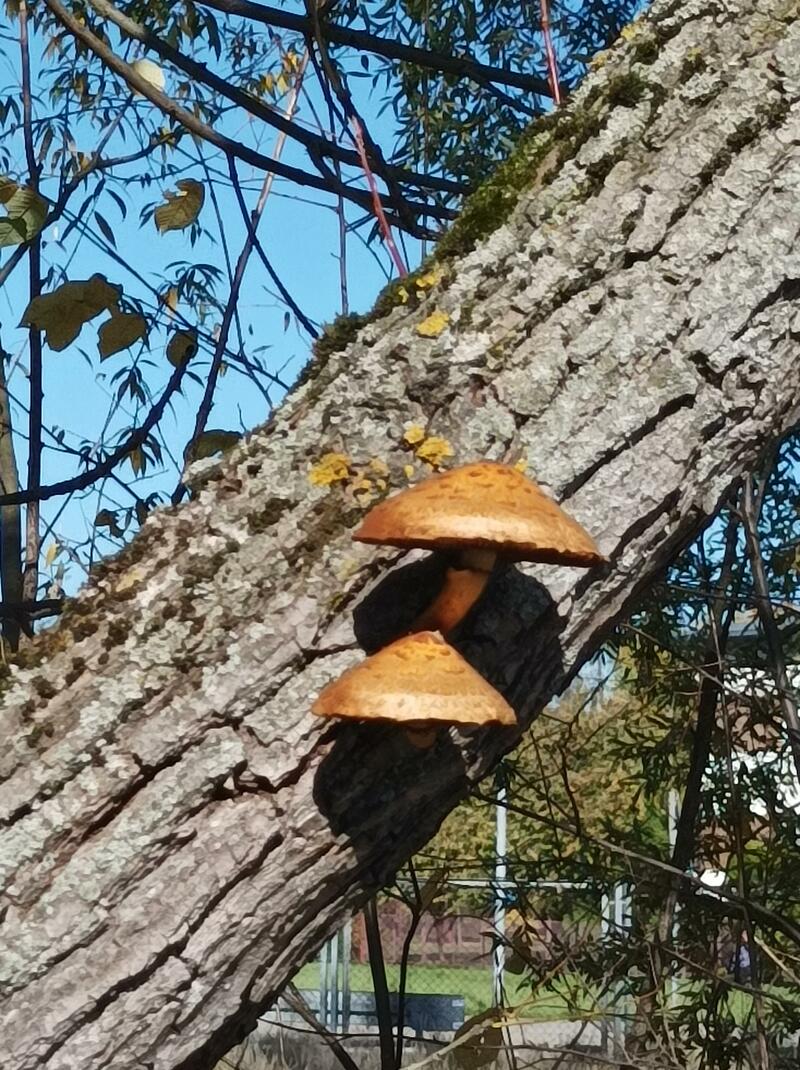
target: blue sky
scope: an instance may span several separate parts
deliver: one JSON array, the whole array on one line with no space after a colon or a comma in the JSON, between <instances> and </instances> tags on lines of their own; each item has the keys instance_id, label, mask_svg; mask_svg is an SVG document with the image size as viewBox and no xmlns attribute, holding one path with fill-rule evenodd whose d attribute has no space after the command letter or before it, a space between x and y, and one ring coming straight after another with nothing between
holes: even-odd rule
<instances>
[{"instance_id":1,"label":"blue sky","mask_svg":"<svg viewBox=\"0 0 800 1070\"><path fill-rule=\"evenodd\" d=\"M181 149L190 175L205 182L206 196L200 219L205 232L193 248L188 230L159 234L152 220L139 224L141 206L163 200L163 190L175 188L175 179L154 182L148 190L115 187L128 205L127 219L107 194L96 203L113 233L117 252L133 271L108 256L108 244L87 208L64 240L65 231L86 193L77 193L65 218L44 232L43 263L66 267L69 279L84 279L98 272L155 311L156 301L143 282L162 292L165 266L178 261L204 262L226 270L214 206L195 145L186 138ZM137 345L100 363L95 336L104 314L85 326L77 341L62 352L44 349L44 425L66 430L65 444L78 448L82 441L110 441L114 432L141 420L148 408L126 399L107 425L114 374L140 360L152 395L157 397L173 369L165 358L166 332L152 331L149 352ZM307 315L321 325L341 311L337 220L334 199L276 178L258 234L279 276ZM247 354L259 351L267 367L291 383L310 355L310 338L294 320L284 329L285 309L255 252L251 257L239 303ZM27 261L21 262L0 293L0 340L10 354L10 388L15 398L27 399L27 333L17 327L27 303ZM80 542L88 536L99 508L133 503L121 488L108 483L89 494L43 504L44 523L56 522L48 541ZM208 427L245 430L267 419L269 403L250 381L231 368L220 381ZM379 242L369 250L357 236L348 239L348 286L351 311L368 309L392 269L389 259ZM202 387L186 381L183 394L163 419L160 437L177 464L193 425ZM235 264L246 233L233 193L222 185L216 189L231 261ZM256 120L244 123L238 114L235 123L226 119L227 133L241 137L271 155L276 133ZM0 97L18 92L19 71L15 45L7 40L0 43ZM176 467L165 453L166 471L150 470L134 484L142 498L156 489L172 492L177 479ZM47 449L43 457L43 483L70 477L79 469L77 458ZM390 111L378 117L381 95L358 100L375 136L386 145L393 135ZM237 169L250 207L254 203L264 175L241 162ZM85 121L73 126L77 148L88 153L98 137ZM21 137L13 139L11 176L24 182L25 171ZM65 587L72 590L84 577L62 552L53 565L66 564ZM152 122L159 114L149 102L139 98L134 105L139 123ZM309 169L303 152L288 141L281 159ZM209 166L222 176L225 163L206 145L200 149ZM133 146L115 134L106 151L112 155L130 152ZM42 181L42 194L55 198L58 184L45 170ZM420 244L412 240L405 245L410 268L420 259ZM33 54L33 85L42 89L41 58ZM205 351L190 366L202 379L209 362ZM14 406L15 430L24 433L27 416ZM53 109L43 91L36 112L44 115ZM108 553L115 543L101 536L98 551ZM301 100L300 119L311 120L309 103ZM229 288L224 276L216 293L224 302ZM178 80L167 71L167 92L175 92ZM127 482L133 477L127 462L118 471ZM24 480L24 443L20 441L20 470ZM270 389L273 404L281 400L281 389ZM141 173L141 165L128 165L127 175ZM361 213L351 205L346 212L351 221ZM206 323L207 330L221 317L215 312ZM310 78L306 83L313 100L316 86ZM0 267L12 251L0 250ZM77 240L83 225L88 223L87 233ZM233 333L228 347L238 348Z\"/></svg>"}]
</instances>

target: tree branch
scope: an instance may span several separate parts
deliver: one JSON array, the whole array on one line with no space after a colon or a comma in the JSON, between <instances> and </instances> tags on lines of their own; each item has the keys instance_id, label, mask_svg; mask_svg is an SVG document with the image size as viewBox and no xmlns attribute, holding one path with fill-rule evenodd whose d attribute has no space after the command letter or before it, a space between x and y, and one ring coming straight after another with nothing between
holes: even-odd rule
<instances>
[{"instance_id":1,"label":"tree branch","mask_svg":"<svg viewBox=\"0 0 800 1070\"><path fill-rule=\"evenodd\" d=\"M328 193L338 193L362 207L371 207L369 195L344 184L339 186L300 169L275 160L251 148L220 133L177 104L174 100L155 87L115 54L113 50L66 9L60 0L44 0L45 4L58 21L99 58L104 64L169 117L195 135L214 145L229 156L233 156L260 169L277 175L300 185ZM415 212L441 219L453 218L453 211L434 205L424 205L408 202ZM413 232L416 236L432 238L434 234L426 228L419 226Z\"/></svg>"},{"instance_id":2,"label":"tree branch","mask_svg":"<svg viewBox=\"0 0 800 1070\"><path fill-rule=\"evenodd\" d=\"M492 83L504 84L546 97L551 96L551 90L545 79L477 62L470 57L451 56L407 45L363 31L344 27L328 22L325 27L325 35L331 42L434 70L473 79L479 84ZM306 37L312 32L311 19L291 12L245 0L201 0L202 5L264 24L294 31Z\"/></svg>"},{"instance_id":3,"label":"tree branch","mask_svg":"<svg viewBox=\"0 0 800 1070\"><path fill-rule=\"evenodd\" d=\"M324 155L354 167L359 165L357 154L320 135L315 134L280 114L276 109L219 76L205 65L192 59L162 40L154 33L122 12L107 0L89 0L90 5L101 17L109 20L126 35L140 42L187 75L195 82L206 85L241 108L309 149L312 160ZM456 181L417 173L400 168L389 168L397 181L458 196L468 193L468 187Z\"/></svg>"},{"instance_id":4,"label":"tree branch","mask_svg":"<svg viewBox=\"0 0 800 1070\"><path fill-rule=\"evenodd\" d=\"M756 605L769 650L775 682L777 686L797 778L800 784L800 720L793 690L789 681L780 633L774 616L758 530L758 518L759 508L755 501L752 477L745 480L741 509L753 581Z\"/></svg>"}]
</instances>

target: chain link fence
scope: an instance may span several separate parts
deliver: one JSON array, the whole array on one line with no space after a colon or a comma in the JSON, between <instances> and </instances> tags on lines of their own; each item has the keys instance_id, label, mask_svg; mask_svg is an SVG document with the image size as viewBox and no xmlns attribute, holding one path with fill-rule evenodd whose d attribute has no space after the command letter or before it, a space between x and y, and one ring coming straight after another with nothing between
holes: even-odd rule
<instances>
[{"instance_id":1,"label":"chain link fence","mask_svg":"<svg viewBox=\"0 0 800 1070\"><path fill-rule=\"evenodd\" d=\"M537 917L523 916L518 906L518 884L475 878L439 882L435 899L416 915L400 897L382 896L377 905L378 928L392 1023L409 1043L447 1045L465 1028L501 1007L514 1010L518 1023L503 1030L503 1044L533 1049L607 1056L624 1037L624 1020L589 988L584 979L561 971L551 983L533 987L526 964L539 961L545 973L547 965L564 959L571 949L605 938L612 929L625 925L627 907L623 888L606 892L582 883L542 882L527 887L527 906L535 899L541 904ZM297 994L325 1032L342 1039L376 1044L379 1025L365 916L359 915L324 945L317 960L304 966L292 981ZM266 1028L304 1028L295 997L286 995L266 1017Z\"/></svg>"}]
</instances>

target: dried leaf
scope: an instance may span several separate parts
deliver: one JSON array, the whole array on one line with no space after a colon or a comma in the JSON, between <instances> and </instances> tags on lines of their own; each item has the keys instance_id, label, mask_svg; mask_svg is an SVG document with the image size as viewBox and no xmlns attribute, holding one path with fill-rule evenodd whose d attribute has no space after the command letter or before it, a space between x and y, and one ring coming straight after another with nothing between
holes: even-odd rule
<instances>
[{"instance_id":1,"label":"dried leaf","mask_svg":"<svg viewBox=\"0 0 800 1070\"><path fill-rule=\"evenodd\" d=\"M49 545L45 554L45 568L50 568L54 562L61 548L57 541L53 541Z\"/></svg>"},{"instance_id":2,"label":"dried leaf","mask_svg":"<svg viewBox=\"0 0 800 1070\"><path fill-rule=\"evenodd\" d=\"M129 460L135 476L138 476L144 472L145 464L145 458L142 449L139 447L135 447L128 455L128 460Z\"/></svg>"},{"instance_id":3,"label":"dried leaf","mask_svg":"<svg viewBox=\"0 0 800 1070\"><path fill-rule=\"evenodd\" d=\"M165 85L165 76L163 70L158 64L151 60L146 58L143 58L135 60L131 65L132 70L141 78L158 90L163 92ZM136 93L137 97L142 95Z\"/></svg>"},{"instance_id":4,"label":"dried leaf","mask_svg":"<svg viewBox=\"0 0 800 1070\"><path fill-rule=\"evenodd\" d=\"M47 343L53 350L60 351L77 338L84 324L105 310L117 307L121 289L108 283L104 276L95 273L89 280L66 282L51 293L35 297L26 308L21 321L21 326L32 326L45 332Z\"/></svg>"},{"instance_id":5,"label":"dried leaf","mask_svg":"<svg viewBox=\"0 0 800 1070\"><path fill-rule=\"evenodd\" d=\"M186 228L196 221L203 206L205 194L203 185L193 179L183 179L177 182L178 193L165 192L166 202L155 209L154 218L158 230L162 233L172 230L181 230Z\"/></svg>"},{"instance_id":6,"label":"dried leaf","mask_svg":"<svg viewBox=\"0 0 800 1070\"><path fill-rule=\"evenodd\" d=\"M454 1041L474 1032L465 1042L454 1049L452 1054L456 1065L461 1070L477 1070L496 1061L502 1045L502 1032L496 1025L500 1017L500 1012L495 1008L491 1008L466 1020L454 1035ZM485 1023L484 1028L478 1031L477 1027Z\"/></svg>"},{"instance_id":7,"label":"dried leaf","mask_svg":"<svg viewBox=\"0 0 800 1070\"><path fill-rule=\"evenodd\" d=\"M102 360L132 345L147 334L147 322L139 313L128 313L112 312L112 317L100 325L98 332L98 348Z\"/></svg>"},{"instance_id":8,"label":"dried leaf","mask_svg":"<svg viewBox=\"0 0 800 1070\"><path fill-rule=\"evenodd\" d=\"M24 186L20 186L8 178L0 176L0 203L4 206L6 215L0 217L0 248L18 245L33 238L41 231L46 219L48 208L48 202L36 192Z\"/></svg>"},{"instance_id":9,"label":"dried leaf","mask_svg":"<svg viewBox=\"0 0 800 1070\"><path fill-rule=\"evenodd\" d=\"M180 330L173 335L166 348L166 355L169 362L176 367L186 363L196 355L198 349L196 332Z\"/></svg>"}]
</instances>

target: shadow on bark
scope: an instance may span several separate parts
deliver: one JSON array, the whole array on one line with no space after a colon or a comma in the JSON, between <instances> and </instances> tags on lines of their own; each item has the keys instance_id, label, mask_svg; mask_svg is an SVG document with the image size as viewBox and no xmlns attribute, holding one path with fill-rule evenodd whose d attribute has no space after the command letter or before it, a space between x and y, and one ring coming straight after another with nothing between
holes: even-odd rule
<instances>
[{"instance_id":1,"label":"shadow on bark","mask_svg":"<svg viewBox=\"0 0 800 1070\"><path fill-rule=\"evenodd\" d=\"M418 817L413 828L406 827L405 817L414 813L415 807L409 805L409 793L414 792L417 805L428 790L434 798L446 780L452 784L454 795L462 798L475 778L474 759L491 742L503 753L518 742L518 728L464 728L458 732L458 744L444 725L431 749L421 750L410 743L401 724L341 722L332 748L320 764L314 784L314 801L336 835L346 835L359 855L375 860L376 837L384 844L388 867L381 879L390 880L394 874L394 852L386 842L386 812L394 812L398 818L391 835L399 843L420 839ZM560 625L551 596L543 585L512 565L496 571L481 598L448 639L485 678L502 692L519 713L530 706L530 678L532 664L546 665L549 682L564 675L558 632ZM395 568L370 589L354 610L354 630L360 645L369 653L400 636L435 594L449 562L445 555L436 554ZM524 634L529 653L521 663L509 664L506 651L514 648Z\"/></svg>"}]
</instances>

